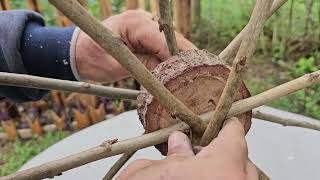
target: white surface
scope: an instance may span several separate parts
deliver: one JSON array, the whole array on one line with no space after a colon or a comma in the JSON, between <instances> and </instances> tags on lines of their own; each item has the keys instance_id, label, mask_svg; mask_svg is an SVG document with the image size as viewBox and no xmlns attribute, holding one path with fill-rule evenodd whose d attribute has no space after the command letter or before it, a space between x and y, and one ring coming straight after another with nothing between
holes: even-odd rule
<instances>
[{"instance_id":1,"label":"white surface","mask_svg":"<svg viewBox=\"0 0 320 180\"><path fill-rule=\"evenodd\" d=\"M292 127L287 127L263 121L253 119L252 127L247 137L249 149L249 155L252 161L265 171L274 180L281 180L285 179L296 180L303 180L320 179L320 169L319 165L320 161L320 133L317 131ZM84 150L100 144L105 140L117 138L121 140L141 135L144 131L138 119L136 111L131 111L122 114L111 119L100 123L85 129L68 137L54 145L27 163L22 169L32 167L51 160L55 160ZM72 179L83 180L89 180L101 179L107 171L120 156L114 157L91 163L86 165L66 172L61 176L53 178L56 180L68 180ZM161 159L163 158L157 150L153 147L138 151L131 160L147 158L152 159ZM291 116L305 118L299 115L282 111L267 107L262 107L258 110L272 112L286 117Z\"/></svg>"}]
</instances>

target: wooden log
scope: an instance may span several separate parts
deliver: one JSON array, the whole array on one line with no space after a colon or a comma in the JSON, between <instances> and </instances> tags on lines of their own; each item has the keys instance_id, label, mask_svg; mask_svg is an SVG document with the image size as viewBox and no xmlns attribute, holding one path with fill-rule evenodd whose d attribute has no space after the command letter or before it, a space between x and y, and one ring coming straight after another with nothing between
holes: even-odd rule
<instances>
[{"instance_id":1,"label":"wooden log","mask_svg":"<svg viewBox=\"0 0 320 180\"><path fill-rule=\"evenodd\" d=\"M228 66L216 56L201 50L191 50L179 54L162 63L155 68L153 72L156 77L159 78L161 83L186 105L195 113L198 115L211 111L216 108L230 71L230 67ZM142 89L138 97L138 113L141 121L147 133L155 131L172 125L179 122L177 118L170 115L164 107L160 105L158 101L149 93L143 88ZM236 94L234 101L238 101L250 96L249 92L242 81L239 91ZM242 121L247 132L249 130L251 123L251 111L236 116ZM194 145L199 145L199 137L193 134L193 141ZM167 147L164 145L159 148L162 153L166 154Z\"/></svg>"},{"instance_id":2,"label":"wooden log","mask_svg":"<svg viewBox=\"0 0 320 180\"><path fill-rule=\"evenodd\" d=\"M43 14L42 8L41 8L39 0L29 0L27 1L28 7L28 8L32 10L41 14Z\"/></svg>"},{"instance_id":3,"label":"wooden log","mask_svg":"<svg viewBox=\"0 0 320 180\"><path fill-rule=\"evenodd\" d=\"M100 13L101 19L105 19L111 16L112 14L112 5L110 1L111 0L99 0L100 4Z\"/></svg>"},{"instance_id":4,"label":"wooden log","mask_svg":"<svg viewBox=\"0 0 320 180\"><path fill-rule=\"evenodd\" d=\"M174 13L174 21L176 26L176 30L184 36L188 38L191 32L191 0L175 0L173 1Z\"/></svg>"}]
</instances>

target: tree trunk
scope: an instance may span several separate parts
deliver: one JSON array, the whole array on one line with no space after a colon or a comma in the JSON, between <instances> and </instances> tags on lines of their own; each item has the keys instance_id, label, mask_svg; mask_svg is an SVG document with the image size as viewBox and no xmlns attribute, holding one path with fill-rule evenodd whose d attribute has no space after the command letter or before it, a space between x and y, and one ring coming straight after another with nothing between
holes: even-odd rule
<instances>
[{"instance_id":1,"label":"tree trunk","mask_svg":"<svg viewBox=\"0 0 320 180\"><path fill-rule=\"evenodd\" d=\"M126 10L133 10L138 8L138 0L126 0Z\"/></svg>"},{"instance_id":2,"label":"tree trunk","mask_svg":"<svg viewBox=\"0 0 320 180\"><path fill-rule=\"evenodd\" d=\"M190 34L191 30L191 0L175 0L174 2L173 0L174 12L174 17L176 28L176 30L186 37L188 38Z\"/></svg>"},{"instance_id":3,"label":"tree trunk","mask_svg":"<svg viewBox=\"0 0 320 180\"><path fill-rule=\"evenodd\" d=\"M201 0L191 0L191 19L193 30L193 31L197 29L199 26L201 19Z\"/></svg>"},{"instance_id":4,"label":"tree trunk","mask_svg":"<svg viewBox=\"0 0 320 180\"><path fill-rule=\"evenodd\" d=\"M309 35L309 31L312 19L312 14L313 0L306 0L306 11L307 13L305 23L305 28L304 37L308 36Z\"/></svg>"},{"instance_id":5,"label":"tree trunk","mask_svg":"<svg viewBox=\"0 0 320 180\"><path fill-rule=\"evenodd\" d=\"M150 4L151 12L153 16L158 16L159 12L159 8L157 0L150 0Z\"/></svg>"},{"instance_id":6,"label":"tree trunk","mask_svg":"<svg viewBox=\"0 0 320 180\"><path fill-rule=\"evenodd\" d=\"M105 19L112 15L112 3L111 5L110 0L100 0L100 13L101 19Z\"/></svg>"},{"instance_id":7,"label":"tree trunk","mask_svg":"<svg viewBox=\"0 0 320 180\"><path fill-rule=\"evenodd\" d=\"M40 2L37 0L28 0L28 7L32 10L37 12L41 14L43 14L42 9L40 5Z\"/></svg>"},{"instance_id":8,"label":"tree trunk","mask_svg":"<svg viewBox=\"0 0 320 180\"><path fill-rule=\"evenodd\" d=\"M138 0L138 5L139 9L145 10L145 0Z\"/></svg>"},{"instance_id":9,"label":"tree trunk","mask_svg":"<svg viewBox=\"0 0 320 180\"><path fill-rule=\"evenodd\" d=\"M9 0L0 0L0 10L9 10L10 8Z\"/></svg>"}]
</instances>

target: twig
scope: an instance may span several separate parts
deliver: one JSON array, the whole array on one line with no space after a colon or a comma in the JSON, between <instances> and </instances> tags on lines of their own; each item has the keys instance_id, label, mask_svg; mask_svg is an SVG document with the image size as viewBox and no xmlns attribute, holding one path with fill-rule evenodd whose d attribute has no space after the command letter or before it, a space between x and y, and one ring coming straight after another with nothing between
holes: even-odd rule
<instances>
[{"instance_id":1,"label":"twig","mask_svg":"<svg viewBox=\"0 0 320 180\"><path fill-rule=\"evenodd\" d=\"M187 132L190 130L188 125L184 123L180 123L173 126L157 131L134 138L118 142L113 144L108 141L98 146L64 158L46 163L26 170L20 171L10 176L0 177L0 180L31 180L38 179L51 178L60 174L66 171L89 163L95 161L112 156L121 154L126 153L129 151L134 151L166 142L168 138L172 132L177 131Z\"/></svg>"},{"instance_id":2,"label":"twig","mask_svg":"<svg viewBox=\"0 0 320 180\"><path fill-rule=\"evenodd\" d=\"M112 179L118 172L126 163L135 153L136 151L132 152L131 152L123 154L121 157L112 167L104 177L103 180L112 180Z\"/></svg>"},{"instance_id":3,"label":"twig","mask_svg":"<svg viewBox=\"0 0 320 180\"><path fill-rule=\"evenodd\" d=\"M91 84L84 82L78 82L63 80L47 78L40 77L22 74L18 74L10 73L0 72L0 84L3 85L13 86L26 87L43 89L50 90L59 90L72 92L76 92L94 95L106 97L113 99L136 99L139 92L140 91L109 87Z\"/></svg>"},{"instance_id":4,"label":"twig","mask_svg":"<svg viewBox=\"0 0 320 180\"><path fill-rule=\"evenodd\" d=\"M246 112L252 109L256 108L281 97L292 93L315 84L320 83L320 70L315 72L307 74L301 77L288 82L268 90L259 94L246 99L241 100L234 103L233 104L227 116L227 118ZM199 116L204 120L208 120L214 115L215 111L210 111Z\"/></svg>"},{"instance_id":5,"label":"twig","mask_svg":"<svg viewBox=\"0 0 320 180\"><path fill-rule=\"evenodd\" d=\"M243 38L248 27L247 25L232 41L219 55L220 59L221 59L227 62L232 63L232 61L231 61L236 54L238 49L239 49L242 39ZM272 7L271 7L269 12L267 18L270 18L282 5L288 1L289 0L275 0L273 3Z\"/></svg>"},{"instance_id":6,"label":"twig","mask_svg":"<svg viewBox=\"0 0 320 180\"><path fill-rule=\"evenodd\" d=\"M286 118L275 115L270 113L262 112L258 110L254 109L253 112L253 117L258 119L266 121L275 123L280 124L284 126L292 126L310 129L316 130L320 131L320 124L319 120L313 119L306 119L302 120L291 118Z\"/></svg>"},{"instance_id":7,"label":"twig","mask_svg":"<svg viewBox=\"0 0 320 180\"><path fill-rule=\"evenodd\" d=\"M49 0L54 6L62 12L85 32L95 41L107 52L112 56L136 78L158 101L162 105L170 112L170 114L180 119L188 124L192 129L195 133L202 134L206 127L202 120L196 115L186 106L172 94L169 90L165 88L163 84L158 81L151 73L128 48L122 41L120 37L105 27L96 19L87 12L77 1L73 0Z\"/></svg>"},{"instance_id":8,"label":"twig","mask_svg":"<svg viewBox=\"0 0 320 180\"><path fill-rule=\"evenodd\" d=\"M201 140L201 145L204 146L208 145L218 134L232 105L234 98L237 93L240 84L246 71L246 62L250 59L253 54L255 50L256 44L264 26L265 21L266 23L268 13L272 4L272 0L257 0L256 5L251 16L251 18L247 26L247 30L235 59L230 73L224 89L216 108L216 112L210 121L208 126Z\"/></svg>"},{"instance_id":9,"label":"twig","mask_svg":"<svg viewBox=\"0 0 320 180\"><path fill-rule=\"evenodd\" d=\"M177 55L179 52L177 45L174 28L173 25L171 14L171 10L169 0L159 0L159 9L160 13L159 26L160 32L164 31L164 32L169 50L172 56L173 55Z\"/></svg>"}]
</instances>

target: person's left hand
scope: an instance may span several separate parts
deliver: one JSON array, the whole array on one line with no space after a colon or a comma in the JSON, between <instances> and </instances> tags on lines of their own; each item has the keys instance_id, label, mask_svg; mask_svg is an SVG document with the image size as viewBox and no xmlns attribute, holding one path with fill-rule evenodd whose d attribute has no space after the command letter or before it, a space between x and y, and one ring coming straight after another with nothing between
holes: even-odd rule
<instances>
[{"instance_id":1,"label":"person's left hand","mask_svg":"<svg viewBox=\"0 0 320 180\"><path fill-rule=\"evenodd\" d=\"M159 26L157 22L153 20L150 14L144 11L138 10L131 10L118 15L112 16L101 23L115 33L120 35L130 49L149 69L153 69L159 63L168 59L170 55L166 42L164 34L159 31ZM81 32L78 37L76 45L76 66L81 79L102 82L109 82L116 81L129 76L129 72L124 69L115 59L106 52L89 37L83 32ZM178 49L184 51L197 48L193 44L186 39L180 34L176 33Z\"/></svg>"}]
</instances>

